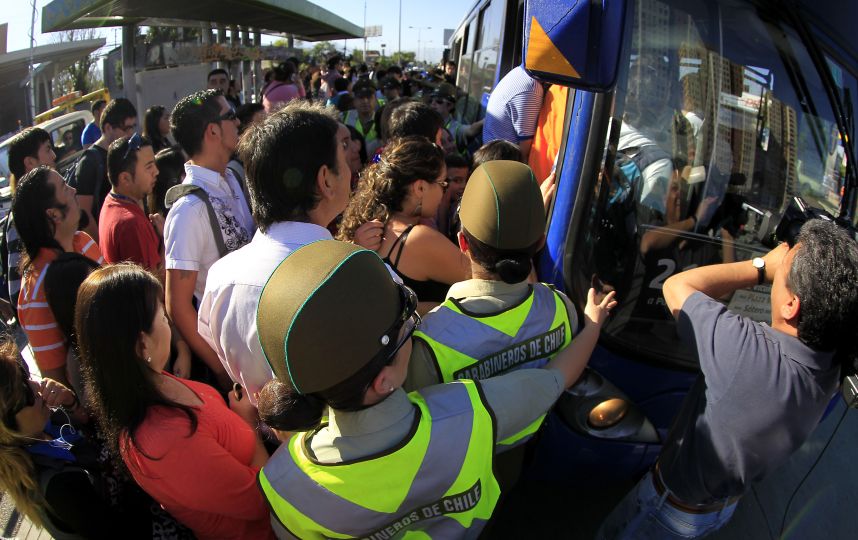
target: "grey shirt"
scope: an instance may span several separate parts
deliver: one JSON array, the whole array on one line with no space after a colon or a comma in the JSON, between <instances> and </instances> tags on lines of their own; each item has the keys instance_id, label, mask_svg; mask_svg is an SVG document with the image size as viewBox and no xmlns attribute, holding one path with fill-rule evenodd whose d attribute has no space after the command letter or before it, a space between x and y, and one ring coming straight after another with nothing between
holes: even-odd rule
<instances>
[{"instance_id":1,"label":"grey shirt","mask_svg":"<svg viewBox=\"0 0 858 540\"><path fill-rule=\"evenodd\" d=\"M682 339L696 350L702 373L689 393L672 427L659 459L659 466L666 485L682 500L688 503L707 503L742 494L750 482L758 481L785 462L796 449L802 445L819 422L838 384L840 367L832 361L832 353L814 351L796 338L731 312L722 304L697 291L684 302L678 322L678 333Z\"/></svg>"}]
</instances>

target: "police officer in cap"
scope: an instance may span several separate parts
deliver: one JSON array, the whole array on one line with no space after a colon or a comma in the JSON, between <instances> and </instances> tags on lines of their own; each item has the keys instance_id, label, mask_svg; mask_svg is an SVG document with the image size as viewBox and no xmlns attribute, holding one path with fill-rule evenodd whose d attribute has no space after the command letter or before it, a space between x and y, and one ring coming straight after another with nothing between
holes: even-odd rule
<instances>
[{"instance_id":1,"label":"police officer in cap","mask_svg":"<svg viewBox=\"0 0 858 540\"><path fill-rule=\"evenodd\" d=\"M461 230L458 235L459 248L470 259L472 279L454 284L441 305L426 316L424 324L417 333L405 387L410 390L460 379L484 379L522 368L542 367L570 342L578 325L576 311L567 297L549 285L527 282L532 270L532 257L544 245L545 215L544 202L536 179L528 166L517 161L496 160L480 165L471 176L463 193L460 209ZM500 443L503 447L519 444L533 434L541 423L541 419L522 432ZM589 357L592 349L581 352Z\"/></svg>"},{"instance_id":2,"label":"police officer in cap","mask_svg":"<svg viewBox=\"0 0 858 540\"><path fill-rule=\"evenodd\" d=\"M262 292L257 315L260 343L276 377L263 390L258 401L261 418L277 431L298 431L275 454L259 474L259 483L271 507L279 538L358 537L389 538L404 530L419 530L433 538L475 537L490 517L500 492L491 468L496 442L522 430L550 407L559 394L576 380L588 358L569 347L542 370L524 370L482 382L463 380L407 394L401 388L407 372L413 331L420 325L416 299L407 287L395 283L378 255L347 243L320 241L295 250L275 271ZM575 342L589 341L592 349L601 324L614 304L610 295L597 305L592 290L587 308L588 326ZM534 374L552 382L550 395L538 395L544 386Z\"/></svg>"}]
</instances>

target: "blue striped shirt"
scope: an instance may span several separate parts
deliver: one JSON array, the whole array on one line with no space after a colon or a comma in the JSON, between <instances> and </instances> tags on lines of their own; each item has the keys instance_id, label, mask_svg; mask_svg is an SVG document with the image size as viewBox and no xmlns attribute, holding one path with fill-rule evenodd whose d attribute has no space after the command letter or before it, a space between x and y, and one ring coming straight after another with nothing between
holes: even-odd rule
<instances>
[{"instance_id":1,"label":"blue striped shirt","mask_svg":"<svg viewBox=\"0 0 858 540\"><path fill-rule=\"evenodd\" d=\"M527 74L523 68L519 66L510 71L498 84L491 94L488 102L483 131L483 142L487 143L494 140L503 139L516 144L533 137L535 133L539 114L542 105L544 92L542 85Z\"/></svg>"}]
</instances>

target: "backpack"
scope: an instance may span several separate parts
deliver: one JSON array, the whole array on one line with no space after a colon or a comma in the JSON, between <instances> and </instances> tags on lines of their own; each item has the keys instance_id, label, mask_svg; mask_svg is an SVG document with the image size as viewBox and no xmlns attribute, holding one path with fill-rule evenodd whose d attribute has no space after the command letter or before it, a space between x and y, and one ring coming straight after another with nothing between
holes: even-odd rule
<instances>
[{"instance_id":1,"label":"backpack","mask_svg":"<svg viewBox=\"0 0 858 540\"><path fill-rule=\"evenodd\" d=\"M93 198L91 214L96 223L98 223L101 198L101 194L103 189L104 180L106 176L106 164L99 151L95 146L91 146L73 163L67 171L65 177L65 182L71 186L76 188L78 184L78 176L80 167L83 160L87 155L92 155L96 156L94 160L96 164L96 179L93 194Z\"/></svg>"},{"instance_id":2,"label":"backpack","mask_svg":"<svg viewBox=\"0 0 858 540\"><path fill-rule=\"evenodd\" d=\"M204 202L208 213L211 229L221 258L227 254L228 250L225 244L218 219L207 193L203 188L192 184L179 184L168 189L165 195L165 206L169 209L180 199L185 196L190 195L195 196Z\"/></svg>"}]
</instances>

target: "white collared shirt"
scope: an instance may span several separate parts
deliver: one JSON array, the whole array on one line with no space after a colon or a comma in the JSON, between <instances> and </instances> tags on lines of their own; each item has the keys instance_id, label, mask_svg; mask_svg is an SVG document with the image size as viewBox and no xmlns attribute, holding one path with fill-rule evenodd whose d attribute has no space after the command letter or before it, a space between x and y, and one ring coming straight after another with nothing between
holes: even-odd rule
<instances>
[{"instance_id":1,"label":"white collared shirt","mask_svg":"<svg viewBox=\"0 0 858 540\"><path fill-rule=\"evenodd\" d=\"M197 299L202 298L209 269L220 257L205 203L195 196L186 196L178 200L170 210L167 216L164 229L166 269L198 271L194 293ZM185 166L186 176L182 184L192 184L203 188L207 193L218 218L225 245L229 251L233 251L248 243L255 229L249 207L239 184L231 171L227 169L225 177L214 171L186 162Z\"/></svg>"},{"instance_id":2,"label":"white collared shirt","mask_svg":"<svg viewBox=\"0 0 858 540\"><path fill-rule=\"evenodd\" d=\"M267 232L258 231L250 243L216 262L210 269L198 313L198 331L217 354L232 380L243 385L252 403L256 405L255 394L274 376L264 356L259 342L256 321L256 313L262 290L268 279L280 263L293 251L309 243L332 238L328 230L315 224L296 222L278 222L269 227Z\"/></svg>"}]
</instances>

